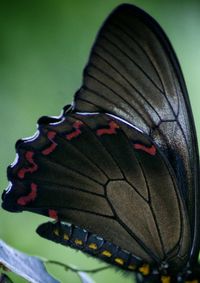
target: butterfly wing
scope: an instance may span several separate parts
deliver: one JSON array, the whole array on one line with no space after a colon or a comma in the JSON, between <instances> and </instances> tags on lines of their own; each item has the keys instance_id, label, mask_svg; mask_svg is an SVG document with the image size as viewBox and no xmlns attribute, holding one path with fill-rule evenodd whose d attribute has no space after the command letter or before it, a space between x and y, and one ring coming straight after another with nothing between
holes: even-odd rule
<instances>
[{"instance_id":1,"label":"butterfly wing","mask_svg":"<svg viewBox=\"0 0 200 283\"><path fill-rule=\"evenodd\" d=\"M199 249L199 210L197 202L199 200L198 181L199 170L197 141L191 109L186 88L180 67L175 54L166 36L158 24L148 15L143 11L134 6L125 4L118 7L109 17L99 32L90 56L89 61L85 69L84 74L83 84L75 96L74 110L78 112L98 112L109 113L121 118L140 129L149 136L160 148L163 152L173 168L177 179L179 189L185 201L189 214L191 226L191 230L194 240L192 248L192 256L197 257Z\"/></svg>"},{"instance_id":2,"label":"butterfly wing","mask_svg":"<svg viewBox=\"0 0 200 283\"><path fill-rule=\"evenodd\" d=\"M3 207L9 210L26 210L50 216L66 222L72 223L102 237L116 246L153 265L158 264L164 260L168 260L173 269L178 269L187 262L190 245L190 229L187 214L177 186L175 175L171 166L153 142L146 136L136 129L105 114L87 115L68 114L58 122L40 121L39 131L34 139L17 142L17 152L19 156L18 162L8 169L8 177L12 184L11 189L4 194Z\"/></svg>"},{"instance_id":3,"label":"butterfly wing","mask_svg":"<svg viewBox=\"0 0 200 283\"><path fill-rule=\"evenodd\" d=\"M18 159L8 170L8 176L12 186L3 194L3 207L12 211L29 210L70 222L99 235L123 249L150 263L160 265L163 259L167 259L176 272L184 265L189 258L195 261L199 250L199 215L197 202L199 198L197 173L198 169L198 154L195 130L191 110L185 85L177 59L168 40L159 26L149 15L134 6L122 5L115 10L104 24L93 47L89 61L84 73L83 85L76 94L72 111L68 108L60 119L41 119L38 133L33 139L17 143Z\"/></svg>"}]
</instances>

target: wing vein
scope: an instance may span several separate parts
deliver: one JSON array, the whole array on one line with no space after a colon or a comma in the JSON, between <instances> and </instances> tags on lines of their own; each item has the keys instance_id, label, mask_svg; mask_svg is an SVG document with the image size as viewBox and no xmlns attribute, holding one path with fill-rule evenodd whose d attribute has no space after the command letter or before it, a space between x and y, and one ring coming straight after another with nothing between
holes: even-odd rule
<instances>
[{"instance_id":1,"label":"wing vein","mask_svg":"<svg viewBox=\"0 0 200 283\"><path fill-rule=\"evenodd\" d=\"M122 49L115 43L109 38L105 35L102 35L102 38L106 39L107 41L117 49L127 58L134 64L135 64L135 65L154 86L161 94L164 94L163 90L159 88L160 87L156 85L156 84L151 78L139 64L137 64L137 62L131 57ZM131 48L129 48L129 45L125 45L125 44L121 38L116 37L122 44L132 52L133 52ZM114 35L115 36L113 32L112 31L112 35Z\"/></svg>"},{"instance_id":2,"label":"wing vein","mask_svg":"<svg viewBox=\"0 0 200 283\"><path fill-rule=\"evenodd\" d=\"M152 110L152 111L156 113L160 120L161 118L159 114L147 99L131 82L127 79L125 75L113 66L109 61L99 54L95 52L94 54L97 56L107 64L125 81L130 85L130 87L134 89L135 91L145 102ZM103 45L102 49L106 52L112 57L119 62L122 68L124 67L122 62L118 59L112 54L106 50L104 46ZM108 73L105 72L105 73L108 77ZM112 77L113 81L115 81L114 78L113 79ZM138 104L138 101L137 102ZM143 104L144 106L144 103Z\"/></svg>"}]
</instances>

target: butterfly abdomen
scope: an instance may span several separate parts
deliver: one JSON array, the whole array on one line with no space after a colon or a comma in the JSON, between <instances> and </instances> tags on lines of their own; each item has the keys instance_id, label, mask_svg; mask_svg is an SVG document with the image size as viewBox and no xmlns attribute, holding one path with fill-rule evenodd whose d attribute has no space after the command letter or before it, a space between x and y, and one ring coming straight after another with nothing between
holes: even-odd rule
<instances>
[{"instance_id":1,"label":"butterfly abdomen","mask_svg":"<svg viewBox=\"0 0 200 283\"><path fill-rule=\"evenodd\" d=\"M124 250L110 242L105 240L101 237L77 226L63 222L56 221L55 223L49 222L45 223L41 225L37 228L37 233L41 236L48 239L66 246L69 246L76 249L81 250L89 254L100 258L109 263L119 266L124 269L132 271L139 270L145 275L149 274L150 270L149 265L142 262L142 260L132 255L128 251Z\"/></svg>"}]
</instances>

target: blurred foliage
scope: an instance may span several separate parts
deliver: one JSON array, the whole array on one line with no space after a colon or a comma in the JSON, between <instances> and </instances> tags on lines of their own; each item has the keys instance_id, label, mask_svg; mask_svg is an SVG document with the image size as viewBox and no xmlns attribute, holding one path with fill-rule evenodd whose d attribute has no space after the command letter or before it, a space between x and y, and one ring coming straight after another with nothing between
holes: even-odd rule
<instances>
[{"instance_id":1,"label":"blurred foliage","mask_svg":"<svg viewBox=\"0 0 200 283\"><path fill-rule=\"evenodd\" d=\"M14 144L18 138L32 135L35 131L37 119L43 115L58 115L64 105L71 102L74 93L80 87L83 68L87 61L88 55L96 34L103 21L112 9L123 2L119 0L87 0L83 1L61 0L17 0L0 0L0 107L1 129L0 152L0 187L2 191L6 186L6 166L14 160ZM199 0L193 1L136 0L125 2L133 3L144 9L157 19L166 32L174 47L180 61L185 77L189 92L196 123L198 135L200 138L200 113L199 108L200 104L199 85L200 63L200 4ZM102 265L99 261L88 257L83 254L50 242L38 237L35 232L36 227L47 219L43 217L29 213L12 214L1 210L0 217L0 237L15 248L33 255L43 256L47 258L73 264L81 268L94 268ZM96 282L123 282L129 283L133 282L132 275L124 277L124 272L115 272L115 268L95 274L93 277ZM72 272L66 273L60 268L53 266L49 270L63 282L79 282ZM14 282L19 283L25 282L15 276Z\"/></svg>"}]
</instances>

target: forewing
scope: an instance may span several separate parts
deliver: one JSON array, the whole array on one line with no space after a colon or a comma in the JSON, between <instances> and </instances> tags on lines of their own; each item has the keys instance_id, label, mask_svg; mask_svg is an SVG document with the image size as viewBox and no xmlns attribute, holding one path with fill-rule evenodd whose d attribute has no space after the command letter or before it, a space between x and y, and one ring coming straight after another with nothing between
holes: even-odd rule
<instances>
[{"instance_id":1,"label":"forewing","mask_svg":"<svg viewBox=\"0 0 200 283\"><path fill-rule=\"evenodd\" d=\"M198 186L198 182L197 178L199 173L198 156L198 151L193 119L186 88L180 67L174 52L166 36L158 24L148 15L143 11L134 6L125 4L118 7L109 17L99 32L86 67L84 73L83 85L77 93L75 98L74 107L75 111L82 112L104 112L112 114L125 120L138 128L151 137L151 138L161 149L173 167L181 194L185 201L189 212L192 233L196 242L197 238L199 216L197 204L195 200L199 200ZM193 246L192 251L196 250L198 254L198 248Z\"/></svg>"},{"instance_id":2,"label":"forewing","mask_svg":"<svg viewBox=\"0 0 200 283\"><path fill-rule=\"evenodd\" d=\"M14 211L26 210L43 214L67 222L72 223L102 237L106 240L131 253L145 261L152 264L158 264L166 258L177 269L185 263L188 255L190 244L190 235L187 212L179 193L173 169L154 143L138 130L105 114L87 115L68 114L58 122L40 121L39 131L34 138L17 143L18 160L8 170L8 177L11 183L11 188L3 195L3 207L8 210Z\"/></svg>"}]
</instances>

